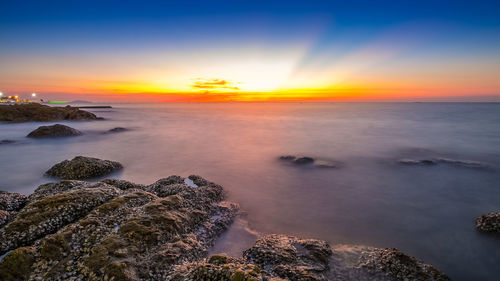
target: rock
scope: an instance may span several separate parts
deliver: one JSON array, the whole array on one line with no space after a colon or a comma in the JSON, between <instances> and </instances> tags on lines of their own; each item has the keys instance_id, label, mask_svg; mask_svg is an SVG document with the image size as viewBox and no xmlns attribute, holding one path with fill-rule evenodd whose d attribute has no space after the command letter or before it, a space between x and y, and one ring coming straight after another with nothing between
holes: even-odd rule
<instances>
[{"instance_id":1,"label":"rock","mask_svg":"<svg viewBox=\"0 0 500 281\"><path fill-rule=\"evenodd\" d=\"M440 164L444 164L457 167L467 168L482 169L486 169L491 168L487 164L479 162L466 160L459 160L447 158L426 158L424 159L404 159L398 160L398 163L406 165L420 165L431 166Z\"/></svg>"},{"instance_id":2,"label":"rock","mask_svg":"<svg viewBox=\"0 0 500 281\"><path fill-rule=\"evenodd\" d=\"M23 207L26 203L28 198L24 195L19 193L8 192L4 191L0 191L0 210L9 211L16 211Z\"/></svg>"},{"instance_id":3,"label":"rock","mask_svg":"<svg viewBox=\"0 0 500 281\"><path fill-rule=\"evenodd\" d=\"M223 187L193 174L189 179L196 183L197 187L192 187L184 183L185 178L173 176L159 180L147 187L122 180L110 179L94 183L72 180L42 185L29 197L28 202L10 222L0 229L0 280L164 280L179 281L183 280L228 281L338 280L449 280L442 272L395 249L382 249L358 246L330 246L326 241L312 239L303 239L292 236L274 234L261 237L253 247L243 252L243 258L215 255L205 258L214 241L229 227L238 212L238 204L225 201Z\"/></svg>"},{"instance_id":4,"label":"rock","mask_svg":"<svg viewBox=\"0 0 500 281\"><path fill-rule=\"evenodd\" d=\"M98 117L92 113L78 109L78 108L69 106L63 107L54 107L33 103L31 104L19 104L0 107L0 121L13 122L21 122L36 121L43 122L63 120L94 120Z\"/></svg>"},{"instance_id":5,"label":"rock","mask_svg":"<svg viewBox=\"0 0 500 281\"><path fill-rule=\"evenodd\" d=\"M301 157L294 160L295 165L296 164L302 165L306 164L310 164L314 163L315 160L313 158L309 157Z\"/></svg>"},{"instance_id":6,"label":"rock","mask_svg":"<svg viewBox=\"0 0 500 281\"><path fill-rule=\"evenodd\" d=\"M5 144L11 144L17 142L13 140L9 140L5 139L6 140L0 140L0 145Z\"/></svg>"},{"instance_id":7,"label":"rock","mask_svg":"<svg viewBox=\"0 0 500 281\"><path fill-rule=\"evenodd\" d=\"M77 156L71 160L65 160L55 165L46 172L47 175L64 179L84 179L95 178L103 176L115 171L124 168L121 164L117 162L88 157L81 156Z\"/></svg>"},{"instance_id":8,"label":"rock","mask_svg":"<svg viewBox=\"0 0 500 281\"><path fill-rule=\"evenodd\" d=\"M54 124L56 125L48 126L41 126L35 130L30 133L29 133L27 137L34 138L43 138L60 137L77 136L82 135L82 132L73 128L64 125L58 124Z\"/></svg>"},{"instance_id":9,"label":"rock","mask_svg":"<svg viewBox=\"0 0 500 281\"><path fill-rule=\"evenodd\" d=\"M137 184L124 180L116 179L105 179L101 181L101 182L114 186L122 190L135 189L147 190L146 189L145 185Z\"/></svg>"},{"instance_id":10,"label":"rock","mask_svg":"<svg viewBox=\"0 0 500 281\"><path fill-rule=\"evenodd\" d=\"M121 127L118 127L111 129L106 132L111 133L115 133L127 131L129 130L126 128Z\"/></svg>"},{"instance_id":11,"label":"rock","mask_svg":"<svg viewBox=\"0 0 500 281\"><path fill-rule=\"evenodd\" d=\"M476 221L476 228L482 231L487 232L500 233L500 213L488 213L477 218Z\"/></svg>"},{"instance_id":12,"label":"rock","mask_svg":"<svg viewBox=\"0 0 500 281\"><path fill-rule=\"evenodd\" d=\"M35 247L23 247L15 250L6 255L0 262L0 280L28 280L31 268L35 260L35 256L34 255L35 251Z\"/></svg>"},{"instance_id":13,"label":"rock","mask_svg":"<svg viewBox=\"0 0 500 281\"><path fill-rule=\"evenodd\" d=\"M26 207L22 209L17 217L4 228L0 230L0 254L20 246L29 246L34 248L33 259L26 268L21 271L9 265L9 273L24 274L22 280L58 280L67 279L71 276L78 276L82 280L166 280L174 273L173 269L182 264L200 261L205 256L217 237L229 226L237 213L239 207L233 203L222 201L223 192L221 187L198 176L198 182L206 182L205 186L198 188L187 187L176 194L161 198L152 193L129 186L142 186L122 181L112 180L96 183L90 183L79 181L66 181L48 184L39 187ZM155 183L157 188L162 184L177 185L185 179L180 177L169 177ZM101 193L113 190L111 198ZM122 190L109 184L128 186Z\"/></svg>"},{"instance_id":14,"label":"rock","mask_svg":"<svg viewBox=\"0 0 500 281\"><path fill-rule=\"evenodd\" d=\"M298 157L291 155L286 155L284 156L280 156L279 159L290 163L299 166L311 167L316 168L336 168L338 167L338 163L325 159L315 159L311 157Z\"/></svg>"},{"instance_id":15,"label":"rock","mask_svg":"<svg viewBox=\"0 0 500 281\"><path fill-rule=\"evenodd\" d=\"M451 279L443 273L432 266L421 262L411 257L396 249L383 249L371 247L355 245L337 245L332 248L332 256L330 260L330 266L331 270L327 276L329 280L378 280L382 281L399 280L445 281Z\"/></svg>"},{"instance_id":16,"label":"rock","mask_svg":"<svg viewBox=\"0 0 500 281\"><path fill-rule=\"evenodd\" d=\"M16 217L0 230L0 254L18 247L30 245L36 240L48 234L53 233L65 225L75 221L84 216L95 207L109 200L114 197L118 196L119 192L116 188L104 185L99 188L84 188L67 191L53 196L43 197L39 200L31 200L24 208L20 210Z\"/></svg>"},{"instance_id":17,"label":"rock","mask_svg":"<svg viewBox=\"0 0 500 281\"><path fill-rule=\"evenodd\" d=\"M411 165L436 165L437 163L435 160L429 159L416 160L410 159L402 159L398 161L400 164Z\"/></svg>"},{"instance_id":18,"label":"rock","mask_svg":"<svg viewBox=\"0 0 500 281\"><path fill-rule=\"evenodd\" d=\"M255 264L278 277L290 280L325 280L329 269L328 264L330 256L332 252L328 243L324 241L312 239L301 239L291 236L273 234L265 236L257 240L254 246L243 253L244 258L247 262Z\"/></svg>"}]
</instances>

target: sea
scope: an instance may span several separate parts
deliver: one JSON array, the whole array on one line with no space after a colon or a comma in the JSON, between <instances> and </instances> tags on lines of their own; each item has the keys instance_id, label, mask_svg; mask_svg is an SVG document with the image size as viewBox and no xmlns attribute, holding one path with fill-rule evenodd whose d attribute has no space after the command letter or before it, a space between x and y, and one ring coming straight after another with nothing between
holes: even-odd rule
<instances>
[{"instance_id":1,"label":"sea","mask_svg":"<svg viewBox=\"0 0 500 281\"><path fill-rule=\"evenodd\" d=\"M105 119L97 121L0 123L0 189L29 195L41 184L57 180L43 175L55 163L80 155L118 161L125 165L123 170L109 176L143 184L150 184L169 175L189 176L194 173L223 186L227 192L227 200L241 204L241 214L230 229L220 237L213 249L213 253L223 252L237 256L262 234L279 233L326 240L332 244L357 244L386 248L396 248L442 270L454 280L497 280L500 275L500 236L482 233L475 229L475 218L489 212L500 212L500 103L175 103L165 104L109 104L113 108L87 109ZM64 124L84 132L83 136L55 139L30 139L25 136L37 127L56 123ZM316 163L328 163L327 167L311 164L300 165L279 158L286 155L315 158ZM112 134L106 131L121 126L127 131Z\"/></svg>"}]
</instances>

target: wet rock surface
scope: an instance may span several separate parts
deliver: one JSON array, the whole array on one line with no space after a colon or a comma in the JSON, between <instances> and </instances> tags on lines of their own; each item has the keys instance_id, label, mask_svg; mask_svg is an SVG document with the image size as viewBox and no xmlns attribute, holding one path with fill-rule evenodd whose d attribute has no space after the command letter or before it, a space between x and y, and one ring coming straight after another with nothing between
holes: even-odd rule
<instances>
[{"instance_id":1,"label":"wet rock surface","mask_svg":"<svg viewBox=\"0 0 500 281\"><path fill-rule=\"evenodd\" d=\"M98 119L97 116L92 113L78 109L77 107L65 106L67 107L53 107L34 103L32 104L21 104L5 106L0 107L0 121L9 122L22 122L37 121L42 122L64 120L93 120Z\"/></svg>"},{"instance_id":2,"label":"wet rock surface","mask_svg":"<svg viewBox=\"0 0 500 281\"><path fill-rule=\"evenodd\" d=\"M115 127L115 128L108 130L107 133L116 133L128 131L129 129L121 127Z\"/></svg>"},{"instance_id":3,"label":"wet rock surface","mask_svg":"<svg viewBox=\"0 0 500 281\"><path fill-rule=\"evenodd\" d=\"M82 135L82 132L73 128L60 124L54 124L56 125L48 126L41 126L27 135L27 137L32 138L47 138L62 137L77 136Z\"/></svg>"},{"instance_id":4,"label":"wet rock surface","mask_svg":"<svg viewBox=\"0 0 500 281\"><path fill-rule=\"evenodd\" d=\"M310 157L307 156L299 157L292 155L285 155L279 157L279 160L298 166L303 167L324 168L335 168L339 166L339 164L333 161L325 159L317 159Z\"/></svg>"},{"instance_id":5,"label":"wet rock surface","mask_svg":"<svg viewBox=\"0 0 500 281\"><path fill-rule=\"evenodd\" d=\"M500 213L489 213L481 216L476 219L476 228L480 230L485 232L498 233L500 234Z\"/></svg>"},{"instance_id":6,"label":"wet rock surface","mask_svg":"<svg viewBox=\"0 0 500 281\"><path fill-rule=\"evenodd\" d=\"M172 176L161 179L150 185L141 185L122 180L108 179L98 182L69 180L41 185L26 199L27 205L17 210L18 214L0 229L0 256L4 255L0 262L0 280L197 280L212 281L267 280L271 281L290 280L449 280L443 273L395 249L381 249L358 246L330 246L326 241L274 234L264 236L257 240L254 246L243 252L242 259L219 254L206 258L208 251L217 239L231 224L238 212L238 204L224 201L225 195L222 187L199 176L193 175L188 177L193 186L186 184L186 178Z\"/></svg>"},{"instance_id":7,"label":"wet rock surface","mask_svg":"<svg viewBox=\"0 0 500 281\"><path fill-rule=\"evenodd\" d=\"M490 168L487 164L479 162L466 160L459 160L447 158L436 158L414 159L410 159L406 158L398 160L398 163L405 165L411 165L432 166L442 164L457 167L467 168L480 169L488 169Z\"/></svg>"},{"instance_id":8,"label":"wet rock surface","mask_svg":"<svg viewBox=\"0 0 500 281\"><path fill-rule=\"evenodd\" d=\"M115 161L103 160L90 157L78 156L70 160L65 160L55 165L46 172L47 175L64 179L73 179L77 180L82 179L87 179L100 177L121 169L124 167L121 164Z\"/></svg>"},{"instance_id":9,"label":"wet rock surface","mask_svg":"<svg viewBox=\"0 0 500 281\"><path fill-rule=\"evenodd\" d=\"M29 197L27 205L22 208L14 219L0 228L0 255L8 254L0 261L0 277L4 280L167 280L174 272L175 265L203 260L216 239L232 222L238 211L238 205L224 201L224 192L221 186L210 182L198 176L192 176L200 185L194 188L182 183L184 178L173 176L159 181L149 186L140 185L121 180L108 179L95 183L73 180L64 181L42 185ZM176 185L168 195L158 196L153 189L168 190L170 185Z\"/></svg>"}]
</instances>

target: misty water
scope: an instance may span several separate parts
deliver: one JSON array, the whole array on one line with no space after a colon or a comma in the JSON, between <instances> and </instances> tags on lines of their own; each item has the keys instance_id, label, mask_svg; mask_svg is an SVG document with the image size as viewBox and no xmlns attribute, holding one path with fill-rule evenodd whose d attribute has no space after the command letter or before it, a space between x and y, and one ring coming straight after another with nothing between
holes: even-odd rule
<instances>
[{"instance_id":1,"label":"misty water","mask_svg":"<svg viewBox=\"0 0 500 281\"><path fill-rule=\"evenodd\" d=\"M30 194L38 185L55 180L43 176L44 172L55 163L81 155L119 161L125 166L124 170L110 176L148 185L163 177L175 174L183 176L197 174L224 186L230 200L240 204L243 214L218 241L213 251L238 255L253 243L258 234L281 233L328 240L332 244L361 244L379 247L395 247L442 270L455 280L496 280L500 274L500 237L477 232L474 225L475 218L484 213L500 210L500 103L261 103L229 104L116 104L110 109L90 109L105 120L81 122L58 122L85 132L84 136L56 139L27 139L26 135L39 126L53 123L36 123L0 124L0 140L14 140L14 143L0 144L0 189ZM278 159L282 155L308 156L335 163L337 168L320 168L297 166ZM484 166L478 167L445 162L434 165L406 165L397 162L402 159L422 160L439 158L477 162ZM102 133L115 127L126 127L128 131L111 134Z\"/></svg>"}]
</instances>

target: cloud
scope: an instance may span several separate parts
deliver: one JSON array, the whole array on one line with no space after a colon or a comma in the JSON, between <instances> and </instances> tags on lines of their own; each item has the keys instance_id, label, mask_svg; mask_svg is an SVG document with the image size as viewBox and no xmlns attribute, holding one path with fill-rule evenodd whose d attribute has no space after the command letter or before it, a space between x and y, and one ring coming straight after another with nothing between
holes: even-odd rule
<instances>
[{"instance_id":1,"label":"cloud","mask_svg":"<svg viewBox=\"0 0 500 281\"><path fill-rule=\"evenodd\" d=\"M221 79L207 79L197 78L195 82L189 86L195 89L209 90L224 89L237 90L241 90L235 84L235 83L225 80Z\"/></svg>"}]
</instances>

